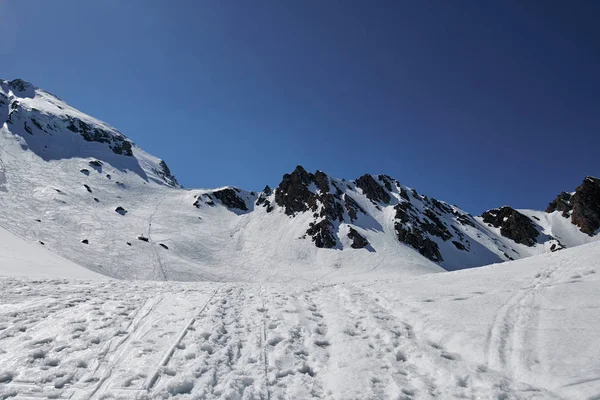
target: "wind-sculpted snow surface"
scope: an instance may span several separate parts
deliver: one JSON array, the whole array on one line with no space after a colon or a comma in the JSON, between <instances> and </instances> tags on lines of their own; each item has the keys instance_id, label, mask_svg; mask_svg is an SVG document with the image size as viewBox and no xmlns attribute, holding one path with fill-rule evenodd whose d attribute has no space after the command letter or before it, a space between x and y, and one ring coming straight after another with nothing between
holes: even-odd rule
<instances>
[{"instance_id":1,"label":"wind-sculpted snow surface","mask_svg":"<svg viewBox=\"0 0 600 400\"><path fill-rule=\"evenodd\" d=\"M0 277L0 398L141 399L451 399L470 398L493 399L596 399L600 393L600 344L598 340L600 277L596 260L600 254L600 246L596 243L498 266L441 274L433 274L401 281L377 281L349 284L304 284L299 281L287 284L135 282L107 280L83 281Z\"/></svg>"}]
</instances>

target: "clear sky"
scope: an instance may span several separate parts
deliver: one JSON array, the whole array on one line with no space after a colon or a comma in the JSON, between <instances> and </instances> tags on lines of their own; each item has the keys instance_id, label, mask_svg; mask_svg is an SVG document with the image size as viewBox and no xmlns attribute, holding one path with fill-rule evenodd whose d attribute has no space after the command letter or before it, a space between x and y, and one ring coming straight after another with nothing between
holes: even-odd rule
<instances>
[{"instance_id":1,"label":"clear sky","mask_svg":"<svg viewBox=\"0 0 600 400\"><path fill-rule=\"evenodd\" d=\"M0 78L22 78L59 96L73 106L115 126L148 152L165 159L185 187L211 187L234 185L253 191L278 184L282 175L300 164L311 170L320 169L335 177L353 179L365 173L385 173L425 194L453 203L474 214L505 203L522 208L543 208L562 190L573 190L586 175L600 176L600 1L475 1L227 0L162 1L148 0L18 0L0 0Z\"/></svg>"}]
</instances>

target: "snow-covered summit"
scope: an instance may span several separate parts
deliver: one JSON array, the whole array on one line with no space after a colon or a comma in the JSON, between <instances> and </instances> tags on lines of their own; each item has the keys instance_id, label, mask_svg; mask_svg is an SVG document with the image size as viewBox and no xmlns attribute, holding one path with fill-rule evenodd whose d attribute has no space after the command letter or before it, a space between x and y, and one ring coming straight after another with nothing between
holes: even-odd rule
<instances>
[{"instance_id":1,"label":"snow-covered summit","mask_svg":"<svg viewBox=\"0 0 600 400\"><path fill-rule=\"evenodd\" d=\"M7 125L8 130L14 135L18 136L21 148L30 150L46 161L76 157L83 158L93 158L106 162L119 169L136 173L143 179L170 186L178 186L176 179L170 172L165 162L146 153L115 128L75 109L54 95L20 79L9 81L0 80L0 122Z\"/></svg>"}]
</instances>

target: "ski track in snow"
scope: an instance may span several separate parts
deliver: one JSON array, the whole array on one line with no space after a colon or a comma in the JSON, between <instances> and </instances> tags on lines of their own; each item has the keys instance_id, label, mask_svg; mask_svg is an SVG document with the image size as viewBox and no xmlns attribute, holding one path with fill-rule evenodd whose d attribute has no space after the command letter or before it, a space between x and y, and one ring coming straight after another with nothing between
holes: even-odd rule
<instances>
[{"instance_id":1,"label":"ski track in snow","mask_svg":"<svg viewBox=\"0 0 600 400\"><path fill-rule=\"evenodd\" d=\"M2 279L2 306L0 310L0 398L136 399L153 398L236 399L381 399L485 398L498 399L523 398L554 398L551 393L516 382L503 374L466 361L437 344L417 336L411 325L395 316L368 293L353 285L314 285L290 291L289 286L269 287L247 284L184 284L107 281L97 283L50 280Z\"/></svg>"}]
</instances>

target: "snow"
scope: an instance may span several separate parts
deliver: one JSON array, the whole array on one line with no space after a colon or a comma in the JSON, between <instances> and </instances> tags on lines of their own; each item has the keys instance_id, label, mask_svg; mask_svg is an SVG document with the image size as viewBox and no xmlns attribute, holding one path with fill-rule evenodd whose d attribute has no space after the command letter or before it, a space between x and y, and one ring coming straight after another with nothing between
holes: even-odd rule
<instances>
[{"instance_id":1,"label":"snow","mask_svg":"<svg viewBox=\"0 0 600 400\"><path fill-rule=\"evenodd\" d=\"M423 219L428 199L399 184L393 187L389 206L374 205L352 182L329 178L367 212L353 221L336 224L339 243L335 249L318 249L305 234L313 212L287 216L270 195L273 212L256 204L256 193L235 189L249 210L229 209L213 196L213 205L206 196L219 189L184 189L163 175L161 160L132 145L133 157L114 153L106 143L90 142L66 128L67 118L76 118L126 141L117 129L80 112L53 95L30 85L19 91L0 80L0 116L12 119L0 127L0 399L68 398L73 399L433 399L600 399L600 376L598 236L587 236L558 213L518 210L533 220L542 233L533 247L516 244L478 218L456 228L469 242L469 251L458 250L453 243L432 236L445 258L442 264L433 263L395 238L395 205L405 201L400 192L407 193L418 215ZM352 227L371 243L366 249L352 249L347 234ZM460 209L442 203L453 210L439 218L449 226ZM557 241L570 248L551 254L550 246ZM443 270L486 266L452 272ZM498 264L510 257L521 260Z\"/></svg>"},{"instance_id":2,"label":"snow","mask_svg":"<svg viewBox=\"0 0 600 400\"><path fill-rule=\"evenodd\" d=\"M336 284L295 281L283 284L187 282L145 282L106 280L41 279L13 276L0 278L0 397L95 399L173 398L232 399L284 398L303 399L392 399L401 398L570 399L595 398L600 392L600 349L598 337L600 274L596 273L600 242L489 267L396 280L378 280Z\"/></svg>"},{"instance_id":3,"label":"snow","mask_svg":"<svg viewBox=\"0 0 600 400\"><path fill-rule=\"evenodd\" d=\"M2 243L0 254L0 275L5 276L12 276L35 277L50 278L63 277L78 279L107 279L106 277L95 273L84 268L72 262L54 254L46 249L39 243L31 243L0 227L0 243Z\"/></svg>"}]
</instances>

